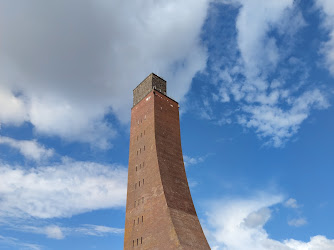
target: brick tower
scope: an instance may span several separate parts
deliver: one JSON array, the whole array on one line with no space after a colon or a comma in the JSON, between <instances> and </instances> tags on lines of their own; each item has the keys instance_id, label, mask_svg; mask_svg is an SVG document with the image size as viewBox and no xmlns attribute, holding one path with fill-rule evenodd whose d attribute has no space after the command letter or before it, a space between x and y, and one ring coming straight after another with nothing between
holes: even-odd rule
<instances>
[{"instance_id":1,"label":"brick tower","mask_svg":"<svg viewBox=\"0 0 334 250\"><path fill-rule=\"evenodd\" d=\"M166 81L152 73L133 90L133 106L131 114L130 145L129 153L128 182L125 226L124 249L174 249L205 250L210 249L197 216L191 197L184 166L181 144L178 103L166 95Z\"/></svg>"}]
</instances>

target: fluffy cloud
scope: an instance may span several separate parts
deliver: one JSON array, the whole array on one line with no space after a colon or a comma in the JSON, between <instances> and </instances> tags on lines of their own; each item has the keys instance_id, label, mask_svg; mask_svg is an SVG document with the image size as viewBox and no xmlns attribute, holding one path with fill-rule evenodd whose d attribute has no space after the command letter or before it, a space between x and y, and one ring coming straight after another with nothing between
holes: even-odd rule
<instances>
[{"instance_id":1,"label":"fluffy cloud","mask_svg":"<svg viewBox=\"0 0 334 250\"><path fill-rule=\"evenodd\" d=\"M216 201L210 204L211 209L207 212L208 220L208 237L211 243L212 249L218 250L222 249L227 250L236 250L240 249L251 250L265 250L269 249L286 250L304 250L308 249L321 250L334 249L334 240L332 240L320 235L312 237L309 242L305 242L289 239L282 241L278 241L270 238L264 226L272 216L271 207L283 202L284 200L282 195L266 193L260 193L248 198L233 198Z\"/></svg>"},{"instance_id":2,"label":"fluffy cloud","mask_svg":"<svg viewBox=\"0 0 334 250\"><path fill-rule=\"evenodd\" d=\"M306 250L310 249L315 250L330 250L334 248L334 240L327 239L326 237L322 236L318 235L320 236L316 236L312 237L311 238L309 242L304 242L291 239L284 242L290 249L297 250Z\"/></svg>"},{"instance_id":3,"label":"fluffy cloud","mask_svg":"<svg viewBox=\"0 0 334 250\"><path fill-rule=\"evenodd\" d=\"M51 149L46 149L45 147L34 140L30 141L26 140L17 140L7 137L0 136L0 144L5 144L20 151L20 153L26 157L26 158L38 161L42 159L45 159L52 156L55 152Z\"/></svg>"},{"instance_id":4,"label":"fluffy cloud","mask_svg":"<svg viewBox=\"0 0 334 250\"><path fill-rule=\"evenodd\" d=\"M20 167L15 167L2 164L0 168L0 179L2 180L0 184L0 218L23 218L27 217L42 218L68 217L77 214L103 208L111 208L124 206L126 194L126 183L127 173L125 168L114 166L108 166L90 162L79 162L65 161L63 164L27 169Z\"/></svg>"},{"instance_id":5,"label":"fluffy cloud","mask_svg":"<svg viewBox=\"0 0 334 250\"><path fill-rule=\"evenodd\" d=\"M25 121L31 122L38 133L49 135L56 135L66 139L87 142L101 148L107 148L111 137L115 134L115 130L106 120L107 115L114 114L122 123L129 120L132 89L152 71L168 80L169 95L180 101L185 95L196 72L203 70L206 64L206 51L200 41L199 35L207 13L208 0L188 1L111 1L99 0L94 2L77 0L49 2L38 0L22 3L6 0L0 2L0 27L2 35L0 45L0 123L18 125Z\"/></svg>"},{"instance_id":6,"label":"fluffy cloud","mask_svg":"<svg viewBox=\"0 0 334 250\"><path fill-rule=\"evenodd\" d=\"M4 123L16 125L20 125L23 121L27 119L27 113L25 107L24 100L16 96L7 89L6 89L2 86L0 81L0 127L1 129L1 124Z\"/></svg>"},{"instance_id":7,"label":"fluffy cloud","mask_svg":"<svg viewBox=\"0 0 334 250\"><path fill-rule=\"evenodd\" d=\"M65 238L64 237L62 230L57 226L53 225L51 226L47 226L45 229L45 234L46 234L48 238L61 239Z\"/></svg>"}]
</instances>

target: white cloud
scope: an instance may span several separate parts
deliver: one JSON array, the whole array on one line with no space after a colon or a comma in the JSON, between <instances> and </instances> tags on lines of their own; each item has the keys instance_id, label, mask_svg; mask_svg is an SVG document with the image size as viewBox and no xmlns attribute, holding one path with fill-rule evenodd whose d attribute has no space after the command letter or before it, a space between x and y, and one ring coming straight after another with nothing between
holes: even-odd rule
<instances>
[{"instance_id":1,"label":"white cloud","mask_svg":"<svg viewBox=\"0 0 334 250\"><path fill-rule=\"evenodd\" d=\"M49 166L27 169L20 167L15 167L2 164L0 168L0 207L0 217L5 218L23 218L27 217L42 218L68 217L77 214L103 208L109 208L122 207L125 203L127 179L127 173L125 168L116 166L110 166L89 162L78 162L66 161L60 164Z\"/></svg>"},{"instance_id":2,"label":"white cloud","mask_svg":"<svg viewBox=\"0 0 334 250\"><path fill-rule=\"evenodd\" d=\"M40 245L23 242L16 238L10 237L8 237L0 235L0 243L3 243L1 244L6 245L12 247L16 249L28 250L39 250L43 248Z\"/></svg>"},{"instance_id":3,"label":"white cloud","mask_svg":"<svg viewBox=\"0 0 334 250\"><path fill-rule=\"evenodd\" d=\"M5 144L20 151L20 153L26 157L27 158L38 161L42 159L45 159L51 157L54 153L55 152L51 149L46 149L45 147L34 140L28 141L30 140L17 140L7 137L0 136L0 144Z\"/></svg>"},{"instance_id":4,"label":"white cloud","mask_svg":"<svg viewBox=\"0 0 334 250\"><path fill-rule=\"evenodd\" d=\"M265 208L258 209L260 210L251 213L246 217L244 221L245 225L246 226L250 228L258 227L262 227L270 218L271 216L271 212L269 208L263 207Z\"/></svg>"},{"instance_id":5,"label":"white cloud","mask_svg":"<svg viewBox=\"0 0 334 250\"><path fill-rule=\"evenodd\" d=\"M53 225L46 227L45 230L45 234L46 234L48 238L59 239L63 239L64 237L63 233L60 227Z\"/></svg>"},{"instance_id":6,"label":"white cloud","mask_svg":"<svg viewBox=\"0 0 334 250\"><path fill-rule=\"evenodd\" d=\"M304 218L297 218L299 219L294 219L288 220L288 225L296 227L299 227L304 225L307 224L307 220Z\"/></svg>"},{"instance_id":7,"label":"white cloud","mask_svg":"<svg viewBox=\"0 0 334 250\"><path fill-rule=\"evenodd\" d=\"M216 245L217 249L227 249L231 250L238 249L255 249L259 250L264 249L271 244L270 239L268 239L268 235L263 228L264 224L269 220L271 212L270 212L269 207L279 203L283 201L283 195L274 195L263 193L261 193L247 199L227 199L215 202L211 205L212 207L208 214L208 222L211 228L212 228L213 246Z\"/></svg>"},{"instance_id":8,"label":"white cloud","mask_svg":"<svg viewBox=\"0 0 334 250\"><path fill-rule=\"evenodd\" d=\"M284 202L284 206L291 208L297 208L301 206L297 203L296 199L292 198L289 198L288 200Z\"/></svg>"},{"instance_id":9,"label":"white cloud","mask_svg":"<svg viewBox=\"0 0 334 250\"><path fill-rule=\"evenodd\" d=\"M284 202L284 197L278 194L264 193L259 193L247 198L233 198L218 200L210 204L210 208L207 214L208 219L207 228L208 231L207 236L213 249L218 250L237 250L241 249L248 250L265 250L269 249L286 250L305 250L310 249L315 250L334 249L334 240L332 240L320 235L312 237L309 242L305 242L289 239L282 241L271 239L264 227L272 216L271 207Z\"/></svg>"},{"instance_id":10,"label":"white cloud","mask_svg":"<svg viewBox=\"0 0 334 250\"><path fill-rule=\"evenodd\" d=\"M324 42L322 48L321 47L321 52L325 58L325 63L328 68L329 72L334 76L334 2L330 0L315 0L315 3L322 13L323 23L324 28L328 31L328 41Z\"/></svg>"},{"instance_id":11,"label":"white cloud","mask_svg":"<svg viewBox=\"0 0 334 250\"><path fill-rule=\"evenodd\" d=\"M124 232L124 230L122 229L105 226L99 225L93 225L87 224L77 228L67 229L70 231L82 234L94 236L105 236L109 234L120 234Z\"/></svg>"},{"instance_id":12,"label":"white cloud","mask_svg":"<svg viewBox=\"0 0 334 250\"><path fill-rule=\"evenodd\" d=\"M292 249L297 250L330 250L334 249L334 240L328 239L326 237L319 235L317 236L311 237L310 241L308 242L304 242L291 239L289 240L284 241L285 244Z\"/></svg>"},{"instance_id":13,"label":"white cloud","mask_svg":"<svg viewBox=\"0 0 334 250\"><path fill-rule=\"evenodd\" d=\"M20 97L16 96L10 91L7 89L3 88L1 82L0 83L0 126L1 128L1 124L5 123L9 124L18 125L22 124L28 117L27 118L27 113L24 102Z\"/></svg>"},{"instance_id":14,"label":"white cloud","mask_svg":"<svg viewBox=\"0 0 334 250\"><path fill-rule=\"evenodd\" d=\"M39 226L35 225L23 225L20 223L13 224L7 223L6 227L12 230L28 233L39 234L44 235L49 238L56 239L60 240L70 236L79 236L86 235L90 236L103 237L112 234L122 234L124 231L124 229L109 227L110 226L97 225L87 224L81 225L77 227L68 227L56 225Z\"/></svg>"},{"instance_id":15,"label":"white cloud","mask_svg":"<svg viewBox=\"0 0 334 250\"><path fill-rule=\"evenodd\" d=\"M238 32L237 42L245 67L245 74L250 78L258 77L259 74L265 73L267 69L275 68L280 58L279 52L277 47L275 38L268 35L268 33L273 25L275 25L280 22L285 10L293 6L293 0L272 1L258 0L253 1L245 0L241 0L240 2L242 6L239 13L236 24Z\"/></svg>"},{"instance_id":16,"label":"white cloud","mask_svg":"<svg viewBox=\"0 0 334 250\"><path fill-rule=\"evenodd\" d=\"M297 32L307 25L295 0L271 1L257 0L253 1L245 0L236 0L234 1L224 1L225 4L240 4L237 8L238 12L236 20L236 37L231 38L232 40L226 42L234 45L237 52L227 53L221 60L220 67L216 67L218 81L219 97L213 97L215 101L219 100L225 108L230 107L228 103L233 102L239 107L228 116L218 117L216 123L220 125L233 123L232 117L241 125L255 130L258 136L265 140L265 144L276 147L280 147L293 136L297 133L301 125L309 116L313 109L326 109L329 105L326 94L318 88L309 88L304 84L307 84L308 75L306 67L300 59L294 57L292 52L298 39Z\"/></svg>"},{"instance_id":17,"label":"white cloud","mask_svg":"<svg viewBox=\"0 0 334 250\"><path fill-rule=\"evenodd\" d=\"M255 128L259 136L264 137L270 137L269 143L275 147L279 147L283 145L285 141L295 134L298 130L302 122L309 116L311 109L326 109L329 105L328 101L320 91L316 89L316 90L306 92L297 98L290 97L287 101L291 102L290 105L291 109L285 110L279 106L263 105L247 105L242 108L246 112L245 119L238 121L242 124L250 128Z\"/></svg>"},{"instance_id":18,"label":"white cloud","mask_svg":"<svg viewBox=\"0 0 334 250\"><path fill-rule=\"evenodd\" d=\"M204 162L204 161L206 157L192 157L185 155L182 157L184 158L184 162L185 166L195 165L200 163Z\"/></svg>"},{"instance_id":19,"label":"white cloud","mask_svg":"<svg viewBox=\"0 0 334 250\"><path fill-rule=\"evenodd\" d=\"M110 1L100 0L92 2L87 0L77 0L49 2L38 0L18 4L14 1L6 0L0 2L0 28L2 32L0 47L0 123L18 125L24 121L31 122L38 133L59 136L67 140L86 142L101 148L107 148L115 130L105 119L107 114L114 114L121 122L129 122L130 113L132 89L152 71L160 75L168 81L168 91L170 96L177 100L181 100L187 92L195 73L206 68L206 50L200 41L200 32L206 16L209 0L191 1Z\"/></svg>"}]
</instances>

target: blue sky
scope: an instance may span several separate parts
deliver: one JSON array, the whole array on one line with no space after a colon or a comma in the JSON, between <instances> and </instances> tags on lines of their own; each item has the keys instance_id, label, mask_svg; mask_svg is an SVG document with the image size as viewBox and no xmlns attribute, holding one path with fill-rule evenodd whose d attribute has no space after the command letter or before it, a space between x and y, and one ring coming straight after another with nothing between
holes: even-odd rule
<instances>
[{"instance_id":1,"label":"blue sky","mask_svg":"<svg viewBox=\"0 0 334 250\"><path fill-rule=\"evenodd\" d=\"M168 95L180 103L182 144L188 179L197 212L212 249L248 249L319 250L334 249L334 201L333 197L334 137L333 81L334 77L334 2L330 0L298 1L288 0L267 1L263 0L179 1L97 1L67 0L53 1L32 0L23 2L4 0L0 5L0 249L122 249L125 212L130 116L133 89L152 71L167 80Z\"/></svg>"}]
</instances>

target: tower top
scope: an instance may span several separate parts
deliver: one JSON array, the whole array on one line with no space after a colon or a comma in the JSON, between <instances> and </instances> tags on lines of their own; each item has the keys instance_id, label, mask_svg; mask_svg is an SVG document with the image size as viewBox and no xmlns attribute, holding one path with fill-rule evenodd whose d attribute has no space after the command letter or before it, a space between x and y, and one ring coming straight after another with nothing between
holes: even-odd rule
<instances>
[{"instance_id":1,"label":"tower top","mask_svg":"<svg viewBox=\"0 0 334 250\"><path fill-rule=\"evenodd\" d=\"M153 73L152 73L144 79L133 91L133 106L134 106L142 100L148 93L154 89L162 93L162 94L167 95L167 89L166 87L167 83L165 80Z\"/></svg>"}]
</instances>

